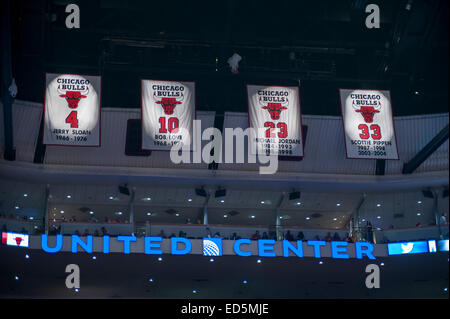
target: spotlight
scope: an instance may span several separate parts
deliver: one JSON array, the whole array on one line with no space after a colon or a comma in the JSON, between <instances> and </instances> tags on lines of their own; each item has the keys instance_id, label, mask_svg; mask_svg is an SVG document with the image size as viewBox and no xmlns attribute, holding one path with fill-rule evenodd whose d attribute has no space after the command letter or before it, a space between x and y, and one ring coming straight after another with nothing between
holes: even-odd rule
<instances>
[{"instance_id":1,"label":"spotlight","mask_svg":"<svg viewBox=\"0 0 450 319\"><path fill-rule=\"evenodd\" d=\"M289 200L291 200L300 199L301 195L302 194L298 191L293 192L289 193Z\"/></svg>"},{"instance_id":2,"label":"spotlight","mask_svg":"<svg viewBox=\"0 0 450 319\"><path fill-rule=\"evenodd\" d=\"M429 189L425 190L422 190L422 193L424 197L433 199L434 197L432 192L430 191L432 190L428 190Z\"/></svg>"},{"instance_id":3,"label":"spotlight","mask_svg":"<svg viewBox=\"0 0 450 319\"><path fill-rule=\"evenodd\" d=\"M128 187L127 188L127 184L123 184L125 185L119 185L118 188L120 193L123 194L130 196L128 195L130 195L130 191Z\"/></svg>"},{"instance_id":4,"label":"spotlight","mask_svg":"<svg viewBox=\"0 0 450 319\"><path fill-rule=\"evenodd\" d=\"M215 198L223 197L226 196L226 189L219 189L215 191Z\"/></svg>"},{"instance_id":5,"label":"spotlight","mask_svg":"<svg viewBox=\"0 0 450 319\"><path fill-rule=\"evenodd\" d=\"M203 187L201 188L196 188L195 191L196 195L199 196L203 197L207 197L207 194L204 188Z\"/></svg>"}]
</instances>

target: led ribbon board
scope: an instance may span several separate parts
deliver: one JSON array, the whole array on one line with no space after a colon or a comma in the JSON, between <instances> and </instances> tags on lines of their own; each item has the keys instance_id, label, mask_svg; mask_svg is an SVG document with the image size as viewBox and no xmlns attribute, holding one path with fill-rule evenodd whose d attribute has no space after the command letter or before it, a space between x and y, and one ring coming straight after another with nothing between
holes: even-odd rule
<instances>
[{"instance_id":1,"label":"led ribbon board","mask_svg":"<svg viewBox=\"0 0 450 319\"><path fill-rule=\"evenodd\" d=\"M268 154L299 157L303 157L303 143L301 125L301 115L299 95L299 87L293 87L269 86L247 85L248 105L249 126L254 129L256 134L250 138L252 150L252 154Z\"/></svg>"},{"instance_id":2,"label":"led ribbon board","mask_svg":"<svg viewBox=\"0 0 450 319\"><path fill-rule=\"evenodd\" d=\"M184 82L149 80L141 80L142 102L142 149L149 150L170 150L172 146L176 145L190 147L192 140L193 122L195 115L195 82Z\"/></svg>"},{"instance_id":3,"label":"led ribbon board","mask_svg":"<svg viewBox=\"0 0 450 319\"><path fill-rule=\"evenodd\" d=\"M390 92L387 91L348 89L340 89L341 108L345 140L347 158L364 159L386 159L397 160L399 159L393 120Z\"/></svg>"},{"instance_id":4,"label":"led ribbon board","mask_svg":"<svg viewBox=\"0 0 450 319\"><path fill-rule=\"evenodd\" d=\"M92 146L100 146L101 90L101 76L93 76L66 74L54 74L46 73L46 84L44 109L44 126L43 143L49 145Z\"/></svg>"}]
</instances>

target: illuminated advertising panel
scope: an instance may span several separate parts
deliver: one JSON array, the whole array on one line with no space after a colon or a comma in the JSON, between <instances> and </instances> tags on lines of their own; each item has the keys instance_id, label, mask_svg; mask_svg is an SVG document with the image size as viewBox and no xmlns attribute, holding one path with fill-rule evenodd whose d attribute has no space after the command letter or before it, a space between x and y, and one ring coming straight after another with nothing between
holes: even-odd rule
<instances>
[{"instance_id":1,"label":"illuminated advertising panel","mask_svg":"<svg viewBox=\"0 0 450 319\"><path fill-rule=\"evenodd\" d=\"M414 242L390 243L388 245L388 255L414 254L423 253L427 253L429 252L428 247L428 242L426 241L416 241Z\"/></svg>"},{"instance_id":2,"label":"illuminated advertising panel","mask_svg":"<svg viewBox=\"0 0 450 319\"><path fill-rule=\"evenodd\" d=\"M3 232L2 235L2 244L19 247L28 247L29 245L29 236L26 234L15 233L9 232Z\"/></svg>"},{"instance_id":3,"label":"illuminated advertising panel","mask_svg":"<svg viewBox=\"0 0 450 319\"><path fill-rule=\"evenodd\" d=\"M438 243L438 251L449 251L449 241L448 239L446 240L439 240Z\"/></svg>"}]
</instances>

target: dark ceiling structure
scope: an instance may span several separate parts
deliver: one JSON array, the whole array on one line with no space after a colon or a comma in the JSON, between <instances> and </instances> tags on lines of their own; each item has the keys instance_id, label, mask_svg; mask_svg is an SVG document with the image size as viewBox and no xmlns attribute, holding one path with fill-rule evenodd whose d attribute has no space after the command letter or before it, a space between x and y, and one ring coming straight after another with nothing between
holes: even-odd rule
<instances>
[{"instance_id":1,"label":"dark ceiling structure","mask_svg":"<svg viewBox=\"0 0 450 319\"><path fill-rule=\"evenodd\" d=\"M102 75L102 107L140 108L140 78L168 80L196 80L197 109L204 110L247 112L246 84L299 85L303 114L340 115L338 88L367 88L392 90L394 116L448 112L448 89L449 81L448 0L344 0L298 1L279 0L275 3L264 0L185 1L53 0L18 0L12 2L12 31L13 73L19 88L18 99L44 102L44 72L91 74ZM365 27L365 7L371 3L379 5L381 21L379 29ZM66 7L70 3L76 3L80 9L80 29L69 29L65 27ZM238 74L232 74L226 60L236 52L242 57Z\"/></svg>"}]
</instances>

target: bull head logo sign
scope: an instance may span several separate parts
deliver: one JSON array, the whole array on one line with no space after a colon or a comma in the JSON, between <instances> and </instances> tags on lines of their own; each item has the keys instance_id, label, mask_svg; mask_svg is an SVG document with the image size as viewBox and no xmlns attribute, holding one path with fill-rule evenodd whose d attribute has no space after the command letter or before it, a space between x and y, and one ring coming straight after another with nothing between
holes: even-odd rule
<instances>
[{"instance_id":1,"label":"bull head logo sign","mask_svg":"<svg viewBox=\"0 0 450 319\"><path fill-rule=\"evenodd\" d=\"M262 108L268 110L272 120L279 120L281 111L287 109L287 107L286 107L289 103L288 99L286 97L286 101L282 103L276 103L270 102L266 105L265 106L261 101L261 97L259 101L261 105L264 105Z\"/></svg>"},{"instance_id":2,"label":"bull head logo sign","mask_svg":"<svg viewBox=\"0 0 450 319\"><path fill-rule=\"evenodd\" d=\"M69 108L74 109L78 107L79 102L82 98L86 98L88 93L89 93L89 89L87 86L85 90L81 91L73 91L61 90L59 86L57 90L60 95L59 96L63 98L65 98L68 103Z\"/></svg>"},{"instance_id":3,"label":"bull head logo sign","mask_svg":"<svg viewBox=\"0 0 450 319\"><path fill-rule=\"evenodd\" d=\"M156 96L156 92L154 92L153 98L156 104L160 104L162 107L166 115L172 115L177 104L182 104L184 97L183 93L181 93L181 97L177 98L172 98L164 97L160 99L159 100Z\"/></svg>"},{"instance_id":4,"label":"bull head logo sign","mask_svg":"<svg viewBox=\"0 0 450 319\"><path fill-rule=\"evenodd\" d=\"M379 109L381 108L381 104L379 101L377 106L358 106L354 104L354 101L352 105L356 112L360 113L363 117L365 122L368 123L372 123L375 113L379 113L380 112Z\"/></svg>"}]
</instances>

